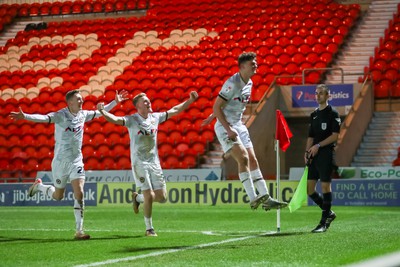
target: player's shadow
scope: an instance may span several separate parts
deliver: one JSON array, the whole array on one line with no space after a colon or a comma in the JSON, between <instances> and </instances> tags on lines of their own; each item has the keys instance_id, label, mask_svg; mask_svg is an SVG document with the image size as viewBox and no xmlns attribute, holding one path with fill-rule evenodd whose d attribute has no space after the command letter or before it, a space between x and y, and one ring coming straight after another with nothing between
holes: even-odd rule
<instances>
[{"instance_id":1,"label":"player's shadow","mask_svg":"<svg viewBox=\"0 0 400 267\"><path fill-rule=\"evenodd\" d=\"M158 252L168 250L183 250L192 248L192 246L161 246L159 247L127 247L120 250L115 251L115 253L130 253L139 252L154 251Z\"/></svg>"},{"instance_id":2,"label":"player's shadow","mask_svg":"<svg viewBox=\"0 0 400 267\"><path fill-rule=\"evenodd\" d=\"M297 236L302 235L309 234L309 232L274 232L276 233L271 233L261 234L260 237L280 237L293 236Z\"/></svg>"}]
</instances>

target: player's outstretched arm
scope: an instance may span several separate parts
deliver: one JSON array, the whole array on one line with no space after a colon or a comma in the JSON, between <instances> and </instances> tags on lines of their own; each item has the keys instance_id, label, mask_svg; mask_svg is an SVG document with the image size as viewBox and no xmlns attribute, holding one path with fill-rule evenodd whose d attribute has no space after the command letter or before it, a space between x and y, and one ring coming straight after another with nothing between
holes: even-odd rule
<instances>
[{"instance_id":1,"label":"player's outstretched arm","mask_svg":"<svg viewBox=\"0 0 400 267\"><path fill-rule=\"evenodd\" d=\"M204 120L203 121L201 125L201 126L205 126L211 123L215 117L214 114L215 113L212 113Z\"/></svg>"},{"instance_id":2,"label":"player's outstretched arm","mask_svg":"<svg viewBox=\"0 0 400 267\"><path fill-rule=\"evenodd\" d=\"M112 123L119 125L124 125L125 123L125 121L123 117L116 116L110 113L106 110L105 111L104 103L98 103L97 106L98 111L103 115L106 120Z\"/></svg>"},{"instance_id":3,"label":"player's outstretched arm","mask_svg":"<svg viewBox=\"0 0 400 267\"><path fill-rule=\"evenodd\" d=\"M124 90L123 90L119 93L120 92L116 91L115 99L116 100L112 101L106 105L104 105L104 109L107 111L111 111L117 104L126 100L128 95L128 92ZM98 114L99 116L101 115L99 114Z\"/></svg>"},{"instance_id":4,"label":"player's outstretched arm","mask_svg":"<svg viewBox=\"0 0 400 267\"><path fill-rule=\"evenodd\" d=\"M190 98L187 100L173 107L169 110L167 111L168 115L168 117L172 117L179 114L180 113L189 107L198 97L198 93L195 91L191 91L190 94Z\"/></svg>"},{"instance_id":5,"label":"player's outstretched arm","mask_svg":"<svg viewBox=\"0 0 400 267\"><path fill-rule=\"evenodd\" d=\"M11 112L10 115L11 118L17 121L23 119L31 121L36 122L50 123L51 121L50 117L48 115L34 114L27 114L23 112L21 107L19 107L19 112Z\"/></svg>"},{"instance_id":6,"label":"player's outstretched arm","mask_svg":"<svg viewBox=\"0 0 400 267\"><path fill-rule=\"evenodd\" d=\"M119 93L120 92L116 91L115 101L117 104L124 101L128 99L128 92L125 90L123 90Z\"/></svg>"}]
</instances>

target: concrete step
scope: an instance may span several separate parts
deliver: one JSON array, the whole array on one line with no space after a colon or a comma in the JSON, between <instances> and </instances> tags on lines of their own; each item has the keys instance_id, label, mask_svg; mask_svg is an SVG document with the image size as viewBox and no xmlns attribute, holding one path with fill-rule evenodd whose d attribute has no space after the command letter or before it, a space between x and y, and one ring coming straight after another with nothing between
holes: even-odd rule
<instances>
[{"instance_id":1,"label":"concrete step","mask_svg":"<svg viewBox=\"0 0 400 267\"><path fill-rule=\"evenodd\" d=\"M218 164L219 165L215 164L200 164L199 168L203 168L207 169L214 168L219 168L222 167Z\"/></svg>"},{"instance_id":2,"label":"concrete step","mask_svg":"<svg viewBox=\"0 0 400 267\"><path fill-rule=\"evenodd\" d=\"M384 137L389 136L399 136L400 134L400 130L392 129L379 129L373 128L371 129L367 129L367 131L365 133L366 136L373 136L371 135Z\"/></svg>"},{"instance_id":3,"label":"concrete step","mask_svg":"<svg viewBox=\"0 0 400 267\"><path fill-rule=\"evenodd\" d=\"M377 129L375 130L383 131L387 129L390 131L395 131L399 129L400 129L399 123L397 119L396 120L392 120L383 118L379 119L375 118L372 118L369 126L368 129L372 130Z\"/></svg>"},{"instance_id":4,"label":"concrete step","mask_svg":"<svg viewBox=\"0 0 400 267\"><path fill-rule=\"evenodd\" d=\"M391 142L385 143L387 142L381 143L363 143L363 141L360 145L360 148L369 148L374 149L372 148L383 149L397 149L399 148L399 144L396 142Z\"/></svg>"},{"instance_id":5,"label":"concrete step","mask_svg":"<svg viewBox=\"0 0 400 267\"><path fill-rule=\"evenodd\" d=\"M397 150L393 149L386 150L380 149L359 149L357 152L357 156L365 155L366 156L386 156L397 157Z\"/></svg>"},{"instance_id":6,"label":"concrete step","mask_svg":"<svg viewBox=\"0 0 400 267\"><path fill-rule=\"evenodd\" d=\"M359 156L355 156L354 158L354 162L360 162L358 163L365 162L391 162L396 159L396 155L395 157L391 156L379 156L365 155L361 155Z\"/></svg>"},{"instance_id":7,"label":"concrete step","mask_svg":"<svg viewBox=\"0 0 400 267\"><path fill-rule=\"evenodd\" d=\"M217 157L222 158L223 154L224 154L223 151L215 150L211 151L208 153L208 156L213 157Z\"/></svg>"},{"instance_id":8,"label":"concrete step","mask_svg":"<svg viewBox=\"0 0 400 267\"><path fill-rule=\"evenodd\" d=\"M393 118L391 117L400 118L400 112L375 112L374 115L374 117L388 117Z\"/></svg>"},{"instance_id":9,"label":"concrete step","mask_svg":"<svg viewBox=\"0 0 400 267\"><path fill-rule=\"evenodd\" d=\"M399 146L400 144L400 137L396 136L388 136L380 135L377 135L373 136L363 136L363 142L374 143L379 143L381 144L382 142L397 143Z\"/></svg>"}]
</instances>

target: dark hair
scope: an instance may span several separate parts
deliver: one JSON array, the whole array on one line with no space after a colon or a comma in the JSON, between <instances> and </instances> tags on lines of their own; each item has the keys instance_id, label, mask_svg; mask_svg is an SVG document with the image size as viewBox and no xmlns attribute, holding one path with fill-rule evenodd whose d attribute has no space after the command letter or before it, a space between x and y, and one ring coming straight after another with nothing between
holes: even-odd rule
<instances>
[{"instance_id":1,"label":"dark hair","mask_svg":"<svg viewBox=\"0 0 400 267\"><path fill-rule=\"evenodd\" d=\"M134 106L136 107L137 103L138 102L140 98L148 96L144 93L139 93L139 94L135 96L132 100Z\"/></svg>"},{"instance_id":2,"label":"dark hair","mask_svg":"<svg viewBox=\"0 0 400 267\"><path fill-rule=\"evenodd\" d=\"M80 93L80 91L76 89L74 90L68 91L66 94L66 100L67 102L75 95Z\"/></svg>"},{"instance_id":3,"label":"dark hair","mask_svg":"<svg viewBox=\"0 0 400 267\"><path fill-rule=\"evenodd\" d=\"M243 52L243 53L239 55L238 59L238 63L239 67L242 63L249 61L253 61L256 57L257 56L256 53L252 52Z\"/></svg>"}]
</instances>

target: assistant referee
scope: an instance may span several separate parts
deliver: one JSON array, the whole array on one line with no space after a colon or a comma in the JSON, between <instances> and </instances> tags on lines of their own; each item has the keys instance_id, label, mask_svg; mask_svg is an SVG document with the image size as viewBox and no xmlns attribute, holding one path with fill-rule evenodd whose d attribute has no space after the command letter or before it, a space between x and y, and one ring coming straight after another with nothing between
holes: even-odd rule
<instances>
[{"instance_id":1,"label":"assistant referee","mask_svg":"<svg viewBox=\"0 0 400 267\"><path fill-rule=\"evenodd\" d=\"M312 200L322 209L322 216L318 226L311 231L314 233L321 233L326 231L329 227L332 221L336 218L336 214L331 210L332 202L331 175L335 158L334 149L339 133L341 121L338 112L332 106L327 103L330 96L330 91L327 85L321 84L316 87L315 97L319 107L311 113L309 129L304 158L309 167L307 187L307 193ZM322 196L316 190L317 180L321 180Z\"/></svg>"}]
</instances>

